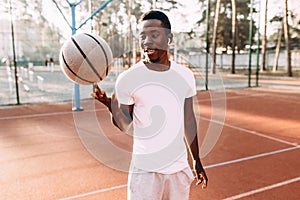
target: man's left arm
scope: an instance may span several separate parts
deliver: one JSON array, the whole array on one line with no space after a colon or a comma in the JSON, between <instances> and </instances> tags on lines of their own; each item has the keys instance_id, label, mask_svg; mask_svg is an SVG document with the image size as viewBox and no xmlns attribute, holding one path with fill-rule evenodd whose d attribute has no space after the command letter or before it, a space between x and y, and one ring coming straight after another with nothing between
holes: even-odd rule
<instances>
[{"instance_id":1,"label":"man's left arm","mask_svg":"<svg viewBox=\"0 0 300 200\"><path fill-rule=\"evenodd\" d=\"M193 97L191 97L185 99L184 110L184 119L185 133L185 137L191 153L193 161L193 164L194 170L196 174L197 179L197 183L195 184L202 184L202 189L206 188L208 183L208 179L204 169L200 160L198 143L197 130L197 126L196 119L194 114L193 105Z\"/></svg>"}]
</instances>

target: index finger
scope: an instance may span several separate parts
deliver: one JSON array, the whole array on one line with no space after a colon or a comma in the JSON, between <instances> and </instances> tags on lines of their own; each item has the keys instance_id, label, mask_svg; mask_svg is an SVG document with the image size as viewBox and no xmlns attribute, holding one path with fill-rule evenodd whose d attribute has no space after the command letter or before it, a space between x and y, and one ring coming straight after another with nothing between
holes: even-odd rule
<instances>
[{"instance_id":1,"label":"index finger","mask_svg":"<svg viewBox=\"0 0 300 200\"><path fill-rule=\"evenodd\" d=\"M202 185L202 189L203 189L207 188L207 184L206 180L204 180Z\"/></svg>"},{"instance_id":2,"label":"index finger","mask_svg":"<svg viewBox=\"0 0 300 200\"><path fill-rule=\"evenodd\" d=\"M94 82L93 87L95 93L97 89L100 93L101 91L101 90L96 82L95 84Z\"/></svg>"},{"instance_id":3,"label":"index finger","mask_svg":"<svg viewBox=\"0 0 300 200\"><path fill-rule=\"evenodd\" d=\"M96 82L93 84L94 88L100 89L99 88L99 87L97 83Z\"/></svg>"},{"instance_id":4,"label":"index finger","mask_svg":"<svg viewBox=\"0 0 300 200\"><path fill-rule=\"evenodd\" d=\"M205 189L207 186L207 181L208 181L204 175L202 174L200 174L200 175L202 182L202 189Z\"/></svg>"}]
</instances>

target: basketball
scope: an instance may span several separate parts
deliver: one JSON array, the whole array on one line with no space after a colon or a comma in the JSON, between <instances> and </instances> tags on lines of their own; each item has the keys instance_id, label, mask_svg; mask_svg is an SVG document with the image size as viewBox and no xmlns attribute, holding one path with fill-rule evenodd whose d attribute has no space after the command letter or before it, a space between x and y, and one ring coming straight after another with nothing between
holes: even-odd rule
<instances>
[{"instance_id":1,"label":"basketball","mask_svg":"<svg viewBox=\"0 0 300 200\"><path fill-rule=\"evenodd\" d=\"M73 35L70 39L66 40L61 48L59 58L60 65L63 72L70 80L79 84L86 85L90 85L102 81L108 74L111 68L111 65L113 61L113 56L110 47L104 39L99 36L95 34L85 33L80 33Z\"/></svg>"}]
</instances>

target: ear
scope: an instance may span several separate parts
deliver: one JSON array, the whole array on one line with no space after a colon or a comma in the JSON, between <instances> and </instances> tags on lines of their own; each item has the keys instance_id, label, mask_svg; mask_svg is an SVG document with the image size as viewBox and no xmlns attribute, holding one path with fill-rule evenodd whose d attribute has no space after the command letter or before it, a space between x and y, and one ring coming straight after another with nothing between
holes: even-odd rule
<instances>
[{"instance_id":1,"label":"ear","mask_svg":"<svg viewBox=\"0 0 300 200\"><path fill-rule=\"evenodd\" d=\"M168 44L171 44L173 41L173 35L174 34L170 33L168 35Z\"/></svg>"}]
</instances>

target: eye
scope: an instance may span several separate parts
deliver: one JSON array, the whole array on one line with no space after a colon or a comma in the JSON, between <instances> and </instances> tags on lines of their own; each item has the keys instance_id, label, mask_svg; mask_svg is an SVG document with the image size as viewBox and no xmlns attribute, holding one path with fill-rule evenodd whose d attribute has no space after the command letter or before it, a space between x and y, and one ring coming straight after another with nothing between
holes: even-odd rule
<instances>
[{"instance_id":1,"label":"eye","mask_svg":"<svg viewBox=\"0 0 300 200\"><path fill-rule=\"evenodd\" d=\"M147 39L146 38L146 35L142 34L141 36L140 34L140 39L143 40Z\"/></svg>"},{"instance_id":2,"label":"eye","mask_svg":"<svg viewBox=\"0 0 300 200\"><path fill-rule=\"evenodd\" d=\"M151 36L154 40L155 39L159 36L159 33L152 33Z\"/></svg>"}]
</instances>

